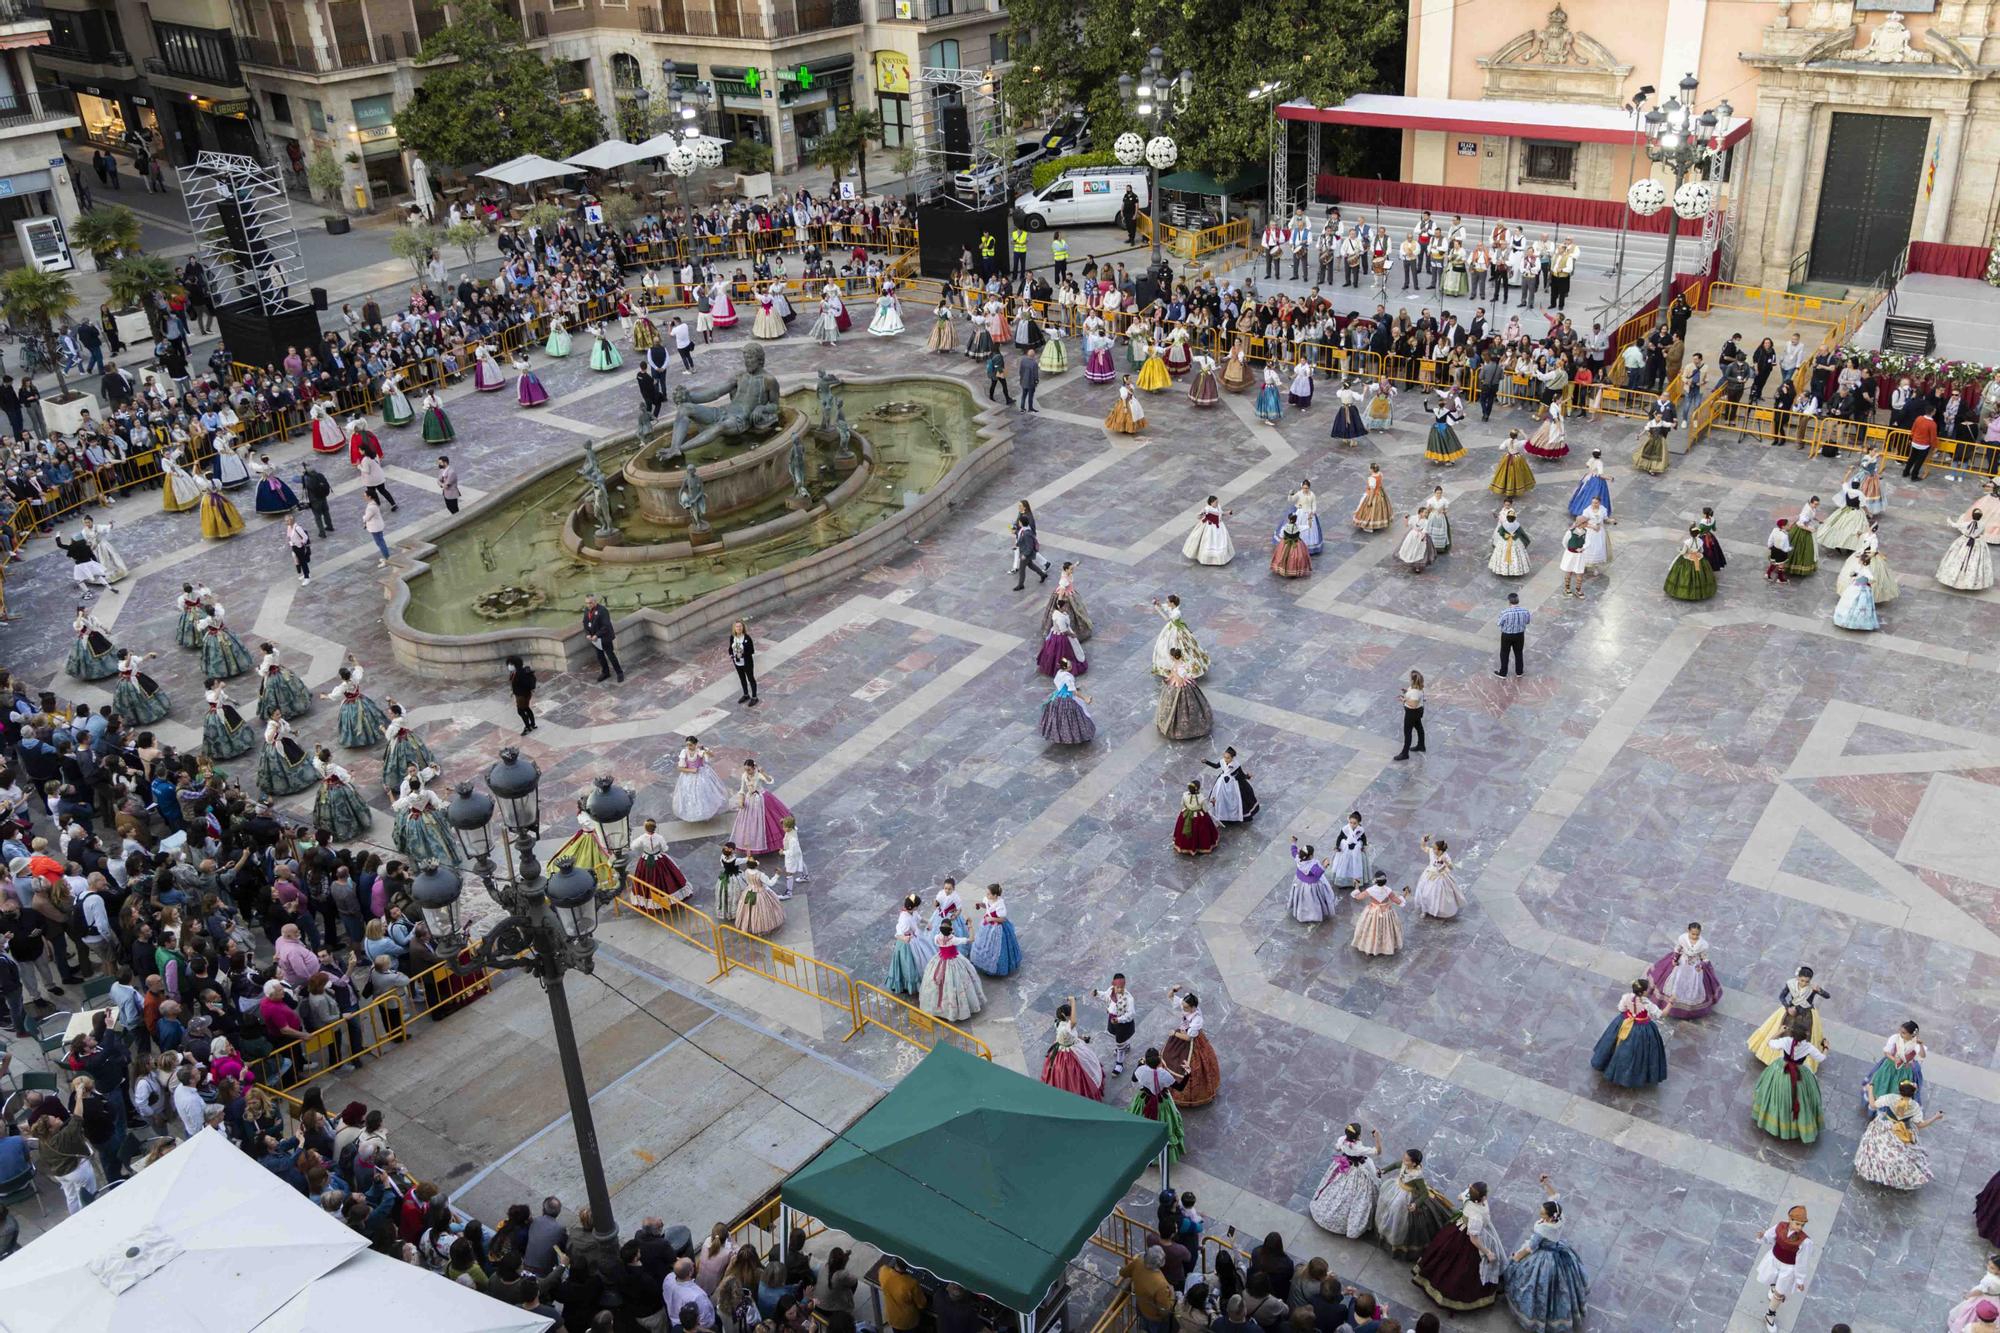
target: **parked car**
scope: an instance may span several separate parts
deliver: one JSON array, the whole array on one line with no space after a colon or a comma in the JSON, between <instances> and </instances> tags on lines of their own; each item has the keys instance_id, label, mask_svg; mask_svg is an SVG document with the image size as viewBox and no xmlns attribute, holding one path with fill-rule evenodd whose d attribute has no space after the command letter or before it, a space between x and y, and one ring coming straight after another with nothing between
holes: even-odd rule
<instances>
[{"instance_id":1,"label":"parked car","mask_svg":"<svg viewBox=\"0 0 2000 1333\"><path fill-rule=\"evenodd\" d=\"M1098 167L1070 169L1041 189L1021 194L1014 200L1013 215L1028 231L1039 231L1051 226L1062 227L1115 222L1128 186L1136 193L1141 210L1149 204L1149 173L1144 167Z\"/></svg>"}]
</instances>

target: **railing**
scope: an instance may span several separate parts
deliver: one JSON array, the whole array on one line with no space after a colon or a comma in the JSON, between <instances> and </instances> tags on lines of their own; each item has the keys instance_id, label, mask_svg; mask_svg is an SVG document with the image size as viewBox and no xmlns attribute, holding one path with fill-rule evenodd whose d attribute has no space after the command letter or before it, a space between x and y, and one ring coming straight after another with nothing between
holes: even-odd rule
<instances>
[{"instance_id":1,"label":"railing","mask_svg":"<svg viewBox=\"0 0 2000 1333\"><path fill-rule=\"evenodd\" d=\"M281 1045L253 1062L260 1072L260 1084L295 1107L301 1104L298 1091L351 1065L358 1065L360 1057L412 1039L411 1020L447 1007L454 1008L491 989L490 971L469 978L456 976L448 963L440 962L412 978L407 996L394 992L379 996L329 1024L307 1033L303 1038Z\"/></svg>"},{"instance_id":2,"label":"railing","mask_svg":"<svg viewBox=\"0 0 2000 1333\"><path fill-rule=\"evenodd\" d=\"M860 0L774 0L772 16L773 37L786 38L856 25L862 22Z\"/></svg>"},{"instance_id":3,"label":"railing","mask_svg":"<svg viewBox=\"0 0 2000 1333\"><path fill-rule=\"evenodd\" d=\"M1162 242L1163 249L1190 262L1198 261L1206 255L1230 248L1247 248L1251 245L1250 219L1243 217L1206 228L1181 228L1170 224L1165 227ZM1150 245L1152 231L1152 218L1142 213L1139 219L1140 231Z\"/></svg>"},{"instance_id":4,"label":"railing","mask_svg":"<svg viewBox=\"0 0 2000 1333\"><path fill-rule=\"evenodd\" d=\"M0 0L0 23L6 24L42 21L47 20L47 8L38 0Z\"/></svg>"},{"instance_id":5,"label":"railing","mask_svg":"<svg viewBox=\"0 0 2000 1333\"><path fill-rule=\"evenodd\" d=\"M761 10L753 4L747 15L739 6L740 0L717 0L713 6L687 3L683 0L664 0L662 7L662 29L669 34L734 38L759 38L768 37Z\"/></svg>"},{"instance_id":6,"label":"railing","mask_svg":"<svg viewBox=\"0 0 2000 1333\"><path fill-rule=\"evenodd\" d=\"M73 93L66 89L41 87L36 90L41 103L38 109L29 98L0 98L0 128L20 126L53 120L77 117Z\"/></svg>"},{"instance_id":7,"label":"railing","mask_svg":"<svg viewBox=\"0 0 2000 1333\"><path fill-rule=\"evenodd\" d=\"M782 1212L782 1201L776 1189L743 1213L730 1225L728 1235L739 1245L754 1244L760 1255L768 1256L783 1238L779 1234L779 1223ZM791 1228L803 1232L808 1241L827 1229L823 1222L795 1210L790 1214Z\"/></svg>"},{"instance_id":8,"label":"railing","mask_svg":"<svg viewBox=\"0 0 2000 1333\"><path fill-rule=\"evenodd\" d=\"M713 958L717 969L712 981L735 971L751 972L845 1015L849 1026L843 1041L874 1027L924 1050L946 1043L990 1061L991 1049L977 1037L853 976L844 969L741 930L635 877L627 893L614 900L614 908L642 917Z\"/></svg>"}]
</instances>

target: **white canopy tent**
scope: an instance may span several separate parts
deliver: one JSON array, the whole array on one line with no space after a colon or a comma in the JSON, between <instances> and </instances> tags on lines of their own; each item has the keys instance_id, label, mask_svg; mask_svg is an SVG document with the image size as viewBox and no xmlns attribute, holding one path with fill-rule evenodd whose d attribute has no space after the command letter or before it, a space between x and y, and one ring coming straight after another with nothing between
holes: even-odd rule
<instances>
[{"instance_id":1,"label":"white canopy tent","mask_svg":"<svg viewBox=\"0 0 2000 1333\"><path fill-rule=\"evenodd\" d=\"M583 168L551 160L536 154L529 154L497 165L477 174L481 178L492 179L508 185L524 185L547 179L580 174Z\"/></svg>"},{"instance_id":2,"label":"white canopy tent","mask_svg":"<svg viewBox=\"0 0 2000 1333\"><path fill-rule=\"evenodd\" d=\"M609 139L564 160L571 165L595 171L607 171L657 155L646 151L642 145Z\"/></svg>"},{"instance_id":3,"label":"white canopy tent","mask_svg":"<svg viewBox=\"0 0 2000 1333\"><path fill-rule=\"evenodd\" d=\"M668 149L678 143L691 148L704 143L711 143L725 148L732 141L713 136L699 135L686 135L670 130L656 135L633 147L642 158L654 158L664 156Z\"/></svg>"},{"instance_id":4,"label":"white canopy tent","mask_svg":"<svg viewBox=\"0 0 2000 1333\"><path fill-rule=\"evenodd\" d=\"M240 1151L219 1133L208 1129L0 1263L0 1333L120 1333L168 1322L191 1333L310 1333L352 1329L355 1309L390 1309L356 1297L364 1282L369 1293L397 1293L397 1325L439 1333L529 1333L547 1322L421 1270L373 1255L363 1239ZM347 1319L333 1324L334 1300L320 1301L315 1286L335 1280ZM366 1278L345 1271L365 1257L400 1271L390 1276L371 1263Z\"/></svg>"}]
</instances>

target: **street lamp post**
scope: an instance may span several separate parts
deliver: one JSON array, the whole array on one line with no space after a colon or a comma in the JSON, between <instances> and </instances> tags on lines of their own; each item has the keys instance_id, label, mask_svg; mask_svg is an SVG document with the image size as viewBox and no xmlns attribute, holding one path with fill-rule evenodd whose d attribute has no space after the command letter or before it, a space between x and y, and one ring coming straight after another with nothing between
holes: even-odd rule
<instances>
[{"instance_id":1,"label":"street lamp post","mask_svg":"<svg viewBox=\"0 0 2000 1333\"><path fill-rule=\"evenodd\" d=\"M428 862L413 881L412 892L443 956L454 960L448 965L459 975L490 969L526 971L538 979L547 996L595 1237L615 1243L617 1232L563 978L571 971L593 972L597 912L613 896L598 888L595 875L564 858L546 878L534 850L539 834L539 769L510 746L486 772L487 793L477 792L470 781L460 782L445 815L488 896L506 913L473 947L471 962L460 964L455 958L469 943L461 908L464 879L452 865ZM603 777L585 806L611 851L623 885L633 797ZM506 834L498 842L507 870L494 866L491 824L497 808Z\"/></svg>"},{"instance_id":2,"label":"street lamp post","mask_svg":"<svg viewBox=\"0 0 2000 1333\"><path fill-rule=\"evenodd\" d=\"M1725 100L1709 111L1697 113L1693 105L1698 79L1690 72L1678 84L1678 94L1644 115L1648 158L1671 171L1674 181L1658 316L1661 326L1668 320L1673 297L1674 257L1681 221L1703 219L1715 206L1715 187L1705 179L1689 180L1689 175L1699 169L1705 174L1721 150L1718 129L1726 132L1734 108ZM1646 217L1666 206L1670 199L1664 186L1649 176L1630 185L1627 204L1636 212Z\"/></svg>"},{"instance_id":3,"label":"street lamp post","mask_svg":"<svg viewBox=\"0 0 2000 1333\"><path fill-rule=\"evenodd\" d=\"M1137 76L1121 75L1118 80L1119 97L1129 113L1152 131L1152 137L1142 141L1137 133L1120 135L1114 151L1121 162L1129 166L1145 160L1149 171L1149 207L1152 216L1150 274L1163 289L1170 280L1170 271L1164 261L1158 181L1160 171L1171 168L1178 159L1177 143L1163 132L1169 120L1188 105L1195 81L1192 69L1182 69L1176 77L1165 72L1163 49L1156 45L1150 49L1145 66Z\"/></svg>"},{"instance_id":4,"label":"street lamp post","mask_svg":"<svg viewBox=\"0 0 2000 1333\"><path fill-rule=\"evenodd\" d=\"M1642 85L1626 108L1632 114L1632 142L1628 151L1628 187L1636 177L1637 146L1641 136L1641 122L1646 102L1656 90L1653 85ZM1622 286L1622 275L1629 229L1630 209L1622 217L1612 265L1605 275L1619 280L1614 289L1614 297Z\"/></svg>"},{"instance_id":5,"label":"street lamp post","mask_svg":"<svg viewBox=\"0 0 2000 1333\"><path fill-rule=\"evenodd\" d=\"M628 136L627 142L641 143L650 136L650 125L649 108L651 91L642 84L633 90L632 99L637 111L638 130L636 134Z\"/></svg>"}]
</instances>

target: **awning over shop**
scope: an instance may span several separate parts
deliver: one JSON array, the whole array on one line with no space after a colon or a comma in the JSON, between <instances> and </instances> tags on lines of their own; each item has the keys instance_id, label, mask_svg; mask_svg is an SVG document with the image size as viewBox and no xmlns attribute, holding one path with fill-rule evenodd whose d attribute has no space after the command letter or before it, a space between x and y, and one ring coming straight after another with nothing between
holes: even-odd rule
<instances>
[{"instance_id":1,"label":"awning over shop","mask_svg":"<svg viewBox=\"0 0 2000 1333\"><path fill-rule=\"evenodd\" d=\"M1643 131L1635 131L1632 115L1618 107L1593 104L1435 98L1370 93L1354 95L1338 107L1321 107L1293 101L1277 107L1276 115L1284 120L1412 130L1466 133L1570 142L1627 145L1644 142ZM1751 122L1747 117L1733 117L1720 132L1721 147L1730 147L1749 133Z\"/></svg>"},{"instance_id":2,"label":"awning over shop","mask_svg":"<svg viewBox=\"0 0 2000 1333\"><path fill-rule=\"evenodd\" d=\"M1165 1145L1164 1125L1053 1087L942 1044L847 1131L782 1184L783 1204L1018 1311L1033 1311L1085 1242Z\"/></svg>"},{"instance_id":3,"label":"awning over shop","mask_svg":"<svg viewBox=\"0 0 2000 1333\"><path fill-rule=\"evenodd\" d=\"M1161 177L1158 183L1161 189L1212 197L1230 197L1262 190L1268 173L1261 167L1241 173L1226 181L1218 181L1207 173L1195 170L1185 170Z\"/></svg>"}]
</instances>

